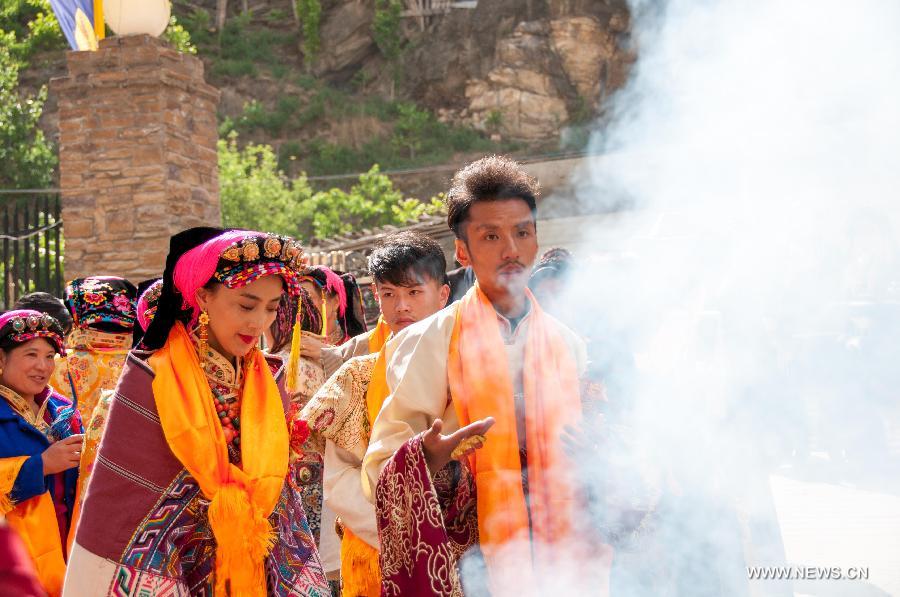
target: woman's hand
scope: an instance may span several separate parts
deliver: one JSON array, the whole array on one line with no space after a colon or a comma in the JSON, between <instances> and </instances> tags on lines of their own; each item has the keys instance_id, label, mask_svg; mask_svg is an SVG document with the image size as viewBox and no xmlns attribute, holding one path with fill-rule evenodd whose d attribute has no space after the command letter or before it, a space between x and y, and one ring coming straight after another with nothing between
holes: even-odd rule
<instances>
[{"instance_id":1,"label":"woman's hand","mask_svg":"<svg viewBox=\"0 0 900 597\"><path fill-rule=\"evenodd\" d=\"M464 427L449 435L441 435L443 423L440 419L436 419L431 428L423 435L423 449L428 467L433 476L454 458L460 459L483 446L482 438L476 438L478 436L484 436L494 423L493 417L487 417ZM460 454L453 454L457 447L470 438L475 438Z\"/></svg>"},{"instance_id":2,"label":"woman's hand","mask_svg":"<svg viewBox=\"0 0 900 597\"><path fill-rule=\"evenodd\" d=\"M302 334L300 355L319 363L321 357L321 350L326 344L324 338L321 336L304 331Z\"/></svg>"},{"instance_id":3,"label":"woman's hand","mask_svg":"<svg viewBox=\"0 0 900 597\"><path fill-rule=\"evenodd\" d=\"M41 456L43 464L43 472L45 476L51 475L77 467L80 461L82 446L84 437L81 433L56 442L44 451Z\"/></svg>"}]
</instances>

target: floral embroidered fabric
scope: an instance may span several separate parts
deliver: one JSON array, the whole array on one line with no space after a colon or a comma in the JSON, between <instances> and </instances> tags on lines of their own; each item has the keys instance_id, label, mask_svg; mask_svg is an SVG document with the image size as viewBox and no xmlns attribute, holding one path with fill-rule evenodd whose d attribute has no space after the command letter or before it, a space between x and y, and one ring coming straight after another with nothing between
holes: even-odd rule
<instances>
[{"instance_id":1,"label":"floral embroidered fabric","mask_svg":"<svg viewBox=\"0 0 900 597\"><path fill-rule=\"evenodd\" d=\"M127 330L133 329L136 321L136 288L129 282L121 278L111 277L89 277L72 280L64 291L64 302L72 315L76 327L87 327L102 323L115 324Z\"/></svg>"}]
</instances>

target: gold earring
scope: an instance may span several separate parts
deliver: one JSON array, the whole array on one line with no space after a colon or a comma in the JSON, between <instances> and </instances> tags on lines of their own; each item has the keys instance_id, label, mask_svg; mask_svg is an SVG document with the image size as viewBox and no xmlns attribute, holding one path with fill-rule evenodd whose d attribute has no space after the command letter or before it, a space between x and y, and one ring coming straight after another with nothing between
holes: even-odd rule
<instances>
[{"instance_id":1,"label":"gold earring","mask_svg":"<svg viewBox=\"0 0 900 597\"><path fill-rule=\"evenodd\" d=\"M198 333L199 343L199 355L201 367L205 359L208 349L208 333L209 317L206 311L202 310L198 319L199 325Z\"/></svg>"}]
</instances>

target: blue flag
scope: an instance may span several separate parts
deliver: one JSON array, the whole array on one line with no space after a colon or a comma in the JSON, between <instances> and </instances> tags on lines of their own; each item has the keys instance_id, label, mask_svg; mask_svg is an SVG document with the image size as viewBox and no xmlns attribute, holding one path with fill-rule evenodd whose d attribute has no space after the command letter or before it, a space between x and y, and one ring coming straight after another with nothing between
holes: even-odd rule
<instances>
[{"instance_id":1,"label":"blue flag","mask_svg":"<svg viewBox=\"0 0 900 597\"><path fill-rule=\"evenodd\" d=\"M53 11L70 46L74 50L82 50L95 49L97 37L94 32L99 29L95 21L95 12L94 8L95 0L50 0ZM99 15L102 20L102 7ZM99 0L96 3L102 5Z\"/></svg>"}]
</instances>

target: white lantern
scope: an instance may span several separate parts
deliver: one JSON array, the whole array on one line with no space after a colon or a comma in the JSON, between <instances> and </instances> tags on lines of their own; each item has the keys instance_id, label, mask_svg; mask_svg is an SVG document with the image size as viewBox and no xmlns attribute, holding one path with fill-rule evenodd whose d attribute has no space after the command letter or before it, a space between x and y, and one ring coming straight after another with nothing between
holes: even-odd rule
<instances>
[{"instance_id":1,"label":"white lantern","mask_svg":"<svg viewBox=\"0 0 900 597\"><path fill-rule=\"evenodd\" d=\"M105 21L113 31L120 36L147 34L157 37L163 33L168 25L171 13L170 0L103 0L103 6Z\"/></svg>"}]
</instances>

